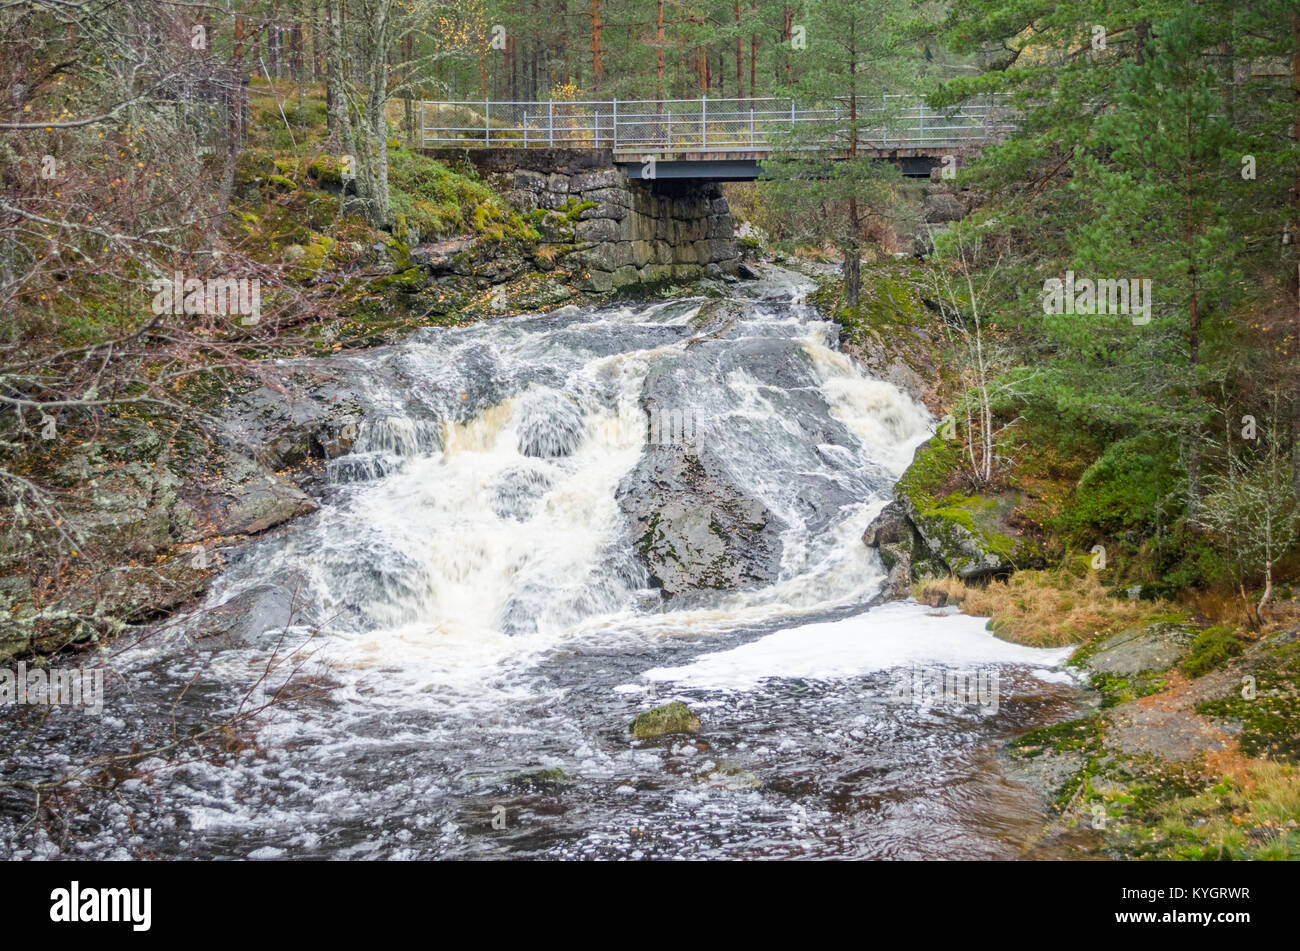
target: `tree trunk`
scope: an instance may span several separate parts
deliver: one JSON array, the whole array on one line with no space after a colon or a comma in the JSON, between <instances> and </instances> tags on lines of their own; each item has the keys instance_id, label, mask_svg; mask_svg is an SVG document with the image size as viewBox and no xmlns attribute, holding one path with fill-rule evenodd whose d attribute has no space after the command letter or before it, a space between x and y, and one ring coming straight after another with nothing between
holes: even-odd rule
<instances>
[{"instance_id":1,"label":"tree trunk","mask_svg":"<svg viewBox=\"0 0 1300 951\"><path fill-rule=\"evenodd\" d=\"M663 0L657 0L656 39L657 60L656 65L656 80L657 98L663 100L667 98L664 82L664 19Z\"/></svg>"},{"instance_id":2,"label":"tree trunk","mask_svg":"<svg viewBox=\"0 0 1300 951\"><path fill-rule=\"evenodd\" d=\"M1265 589L1262 596L1255 608L1256 621L1262 626L1267 609L1270 602L1273 590L1273 564L1272 557L1267 557L1265 563Z\"/></svg>"},{"instance_id":3,"label":"tree trunk","mask_svg":"<svg viewBox=\"0 0 1300 951\"><path fill-rule=\"evenodd\" d=\"M603 73L602 52L602 34L601 5L600 0L591 0L591 43L592 65L592 90L593 94L599 93Z\"/></svg>"},{"instance_id":4,"label":"tree trunk","mask_svg":"<svg viewBox=\"0 0 1300 951\"><path fill-rule=\"evenodd\" d=\"M739 100L744 98L744 64L743 39L741 31L742 23L742 8L740 0L734 0L734 15L736 28L735 51L736 77L736 96Z\"/></svg>"},{"instance_id":5,"label":"tree trunk","mask_svg":"<svg viewBox=\"0 0 1300 951\"><path fill-rule=\"evenodd\" d=\"M1293 87L1293 131L1297 142L1300 142L1300 13L1293 13L1291 20L1293 51L1291 63ZM1300 497L1300 393L1292 392L1291 432L1292 452L1292 483L1295 493ZM1297 262L1295 290L1298 300L1297 306L1292 309L1293 317L1292 348L1300 344L1300 258ZM1298 167L1293 188L1293 218L1291 230L1295 234L1300 228L1300 167ZM1291 246L1300 250L1300 242Z\"/></svg>"},{"instance_id":6,"label":"tree trunk","mask_svg":"<svg viewBox=\"0 0 1300 951\"><path fill-rule=\"evenodd\" d=\"M858 307L860 295L860 257L859 239L860 231L858 198L856 188L850 191L848 222L848 239L845 251L844 272L847 307ZM850 24L849 46L849 128L848 159L850 180L856 182L858 142L856 96L856 42L854 25Z\"/></svg>"},{"instance_id":7,"label":"tree trunk","mask_svg":"<svg viewBox=\"0 0 1300 951\"><path fill-rule=\"evenodd\" d=\"M367 23L368 41L363 52L368 91L367 112L363 125L365 133L363 177L363 198L366 202L367 218L374 227L387 228L392 224L388 180L386 103L388 98L387 83L387 52L390 18L391 0L376 0Z\"/></svg>"},{"instance_id":8,"label":"tree trunk","mask_svg":"<svg viewBox=\"0 0 1300 951\"><path fill-rule=\"evenodd\" d=\"M243 136L244 91L243 73L244 48L246 27L244 16L237 16L234 23L232 52L229 68L229 81L232 87L227 96L227 134L226 153L221 184L214 216L208 226L208 241L211 242L227 212L233 188L235 174Z\"/></svg>"},{"instance_id":9,"label":"tree trunk","mask_svg":"<svg viewBox=\"0 0 1300 951\"><path fill-rule=\"evenodd\" d=\"M342 19L345 0L327 0L327 13L329 36L326 58L326 73L328 112L327 130L328 144L336 153L340 151L351 154L355 151L348 110L345 88L345 50Z\"/></svg>"}]
</instances>

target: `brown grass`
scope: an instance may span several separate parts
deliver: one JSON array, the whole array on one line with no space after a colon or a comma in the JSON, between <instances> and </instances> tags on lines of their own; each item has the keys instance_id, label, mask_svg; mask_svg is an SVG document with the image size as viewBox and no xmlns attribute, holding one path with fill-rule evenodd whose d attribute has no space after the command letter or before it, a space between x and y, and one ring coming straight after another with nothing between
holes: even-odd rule
<instances>
[{"instance_id":1,"label":"brown grass","mask_svg":"<svg viewBox=\"0 0 1300 951\"><path fill-rule=\"evenodd\" d=\"M1113 597L1102 585L1094 571L1078 577L1063 570L1018 572L1007 580L968 584L954 577L926 580L913 587L917 599L933 605L956 604L967 615L991 617L995 634L1003 639L1024 645L1047 647L1079 643L1152 621L1183 619L1183 615L1171 602L1134 600Z\"/></svg>"}]
</instances>

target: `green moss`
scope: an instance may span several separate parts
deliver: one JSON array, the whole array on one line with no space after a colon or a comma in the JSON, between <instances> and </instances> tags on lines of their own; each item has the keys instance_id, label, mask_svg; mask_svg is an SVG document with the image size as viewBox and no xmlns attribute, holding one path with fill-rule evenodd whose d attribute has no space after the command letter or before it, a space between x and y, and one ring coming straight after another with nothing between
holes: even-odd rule
<instances>
[{"instance_id":1,"label":"green moss","mask_svg":"<svg viewBox=\"0 0 1300 951\"><path fill-rule=\"evenodd\" d=\"M897 484L896 492L904 494L918 510L936 506L934 496L961 466L960 446L957 442L937 438L929 441L917 453L912 463Z\"/></svg>"},{"instance_id":2,"label":"green moss","mask_svg":"<svg viewBox=\"0 0 1300 951\"><path fill-rule=\"evenodd\" d=\"M941 540L948 554L955 557L964 535L974 538L982 549L1009 563L1022 563L1041 554L1028 540L1018 540L999 530L999 519L1004 509L1009 509L1019 502L1019 494L1004 498L957 492L938 497L943 488L962 467L960 444L936 437L921 448L894 490L915 509L919 525L928 536ZM950 568L957 572L963 566L950 563Z\"/></svg>"},{"instance_id":3,"label":"green moss","mask_svg":"<svg viewBox=\"0 0 1300 951\"><path fill-rule=\"evenodd\" d=\"M501 196L475 177L455 171L424 155L402 148L389 148L389 178L391 203L395 214L402 215L421 241L471 231L496 240L536 241L539 237L529 222L512 210Z\"/></svg>"},{"instance_id":4,"label":"green moss","mask_svg":"<svg viewBox=\"0 0 1300 951\"><path fill-rule=\"evenodd\" d=\"M571 222L579 220L582 213L587 210L598 207L598 203L593 201L581 201L571 198L566 204L563 210L564 217Z\"/></svg>"},{"instance_id":5,"label":"green moss","mask_svg":"<svg viewBox=\"0 0 1300 951\"><path fill-rule=\"evenodd\" d=\"M1242 643L1232 630L1221 624L1204 629L1193 642L1188 653L1181 662L1181 670L1188 676L1194 678L1222 665L1232 657L1239 655L1243 649Z\"/></svg>"},{"instance_id":6,"label":"green moss","mask_svg":"<svg viewBox=\"0 0 1300 951\"><path fill-rule=\"evenodd\" d=\"M1248 755L1300 762L1300 643L1290 643L1272 649L1256 663L1254 673L1249 675L1254 681L1235 685L1231 695L1197 705L1197 713L1239 721L1242 728L1238 740L1241 751Z\"/></svg>"},{"instance_id":7,"label":"green moss","mask_svg":"<svg viewBox=\"0 0 1300 951\"><path fill-rule=\"evenodd\" d=\"M1091 686L1102 695L1101 709L1108 708L1121 703L1158 693L1168 686L1168 681L1157 672L1145 671L1129 676L1124 676L1107 673L1095 672L1091 675Z\"/></svg>"},{"instance_id":8,"label":"green moss","mask_svg":"<svg viewBox=\"0 0 1300 951\"><path fill-rule=\"evenodd\" d=\"M506 781L512 786L519 788L531 788L552 791L560 791L565 787L574 783L561 768L555 767L541 769L513 775Z\"/></svg>"},{"instance_id":9,"label":"green moss","mask_svg":"<svg viewBox=\"0 0 1300 951\"><path fill-rule=\"evenodd\" d=\"M633 736L638 739L646 739L673 733L690 733L699 732L701 725L699 718L682 702L676 701L669 704L651 709L637 715L628 726Z\"/></svg>"},{"instance_id":10,"label":"green moss","mask_svg":"<svg viewBox=\"0 0 1300 951\"><path fill-rule=\"evenodd\" d=\"M1023 758L1036 757L1045 753L1080 752L1096 752L1100 749L1101 735L1101 719L1095 716L1088 716L1032 731L1008 743L1008 751L1014 756Z\"/></svg>"}]
</instances>

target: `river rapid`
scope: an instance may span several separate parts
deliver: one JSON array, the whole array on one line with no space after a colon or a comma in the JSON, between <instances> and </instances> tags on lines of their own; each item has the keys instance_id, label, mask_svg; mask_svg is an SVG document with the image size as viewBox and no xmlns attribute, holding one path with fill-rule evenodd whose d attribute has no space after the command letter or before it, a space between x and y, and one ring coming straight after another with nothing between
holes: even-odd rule
<instances>
[{"instance_id":1,"label":"river rapid","mask_svg":"<svg viewBox=\"0 0 1300 951\"><path fill-rule=\"evenodd\" d=\"M30 795L0 799L0 836L10 857L317 858L1008 858L1041 853L1045 804L1004 775L997 750L1014 735L1073 715L1080 691L1059 669L1067 652L1020 647L993 638L982 621L908 602L879 603L884 569L860 538L935 420L894 386L868 377L838 350L837 328L807 303L808 279L772 268L760 280L730 287L729 317L699 321L703 297L559 311L417 333L401 344L335 358L366 408L352 452L329 462L320 510L224 553L225 565L199 606L109 650L103 713L6 707L0 734L5 776L39 783L80 770L81 783L50 793L34 818ZM692 453L767 518L744 590L665 591L647 565L631 512L657 509L660 484L644 464L655 453ZM701 732L634 742L627 725L639 710L682 699L702 720ZM147 751L253 709L200 743L87 769L78 764L130 749ZM971 675L978 692L945 698L926 688L945 674Z\"/></svg>"}]
</instances>

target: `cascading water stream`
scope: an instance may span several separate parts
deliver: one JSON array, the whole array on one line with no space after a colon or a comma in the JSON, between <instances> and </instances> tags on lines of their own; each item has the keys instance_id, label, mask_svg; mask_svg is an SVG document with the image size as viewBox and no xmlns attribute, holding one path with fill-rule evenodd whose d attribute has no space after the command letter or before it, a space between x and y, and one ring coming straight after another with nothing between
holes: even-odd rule
<instances>
[{"instance_id":1,"label":"cascading water stream","mask_svg":"<svg viewBox=\"0 0 1300 951\"><path fill-rule=\"evenodd\" d=\"M100 751L161 717L272 693L290 669L327 687L322 695L274 706L256 728L256 752L229 764L152 762L159 801L130 779L118 798L97 805L83 839L89 854L366 856L523 855L579 856L839 854L1008 856L1036 825L1035 806L1000 779L989 751L996 741L1062 712L1072 695L1046 671L1062 656L996 642L975 619L933 617L917 604L862 612L878 595L884 571L860 537L933 425L928 413L890 385L867 377L837 349L836 328L803 302L809 282L775 271L730 303L732 320L700 321L700 298L500 319L460 329L422 332L403 344L336 360L365 410L352 452L330 462L322 509L234 552L199 610L113 658L122 685L103 724L69 741L61 761ZM653 452L694 453L766 519L761 584L668 597L653 583L628 514L657 483L640 466ZM891 669L947 662L998 665L1010 695L997 715L881 705ZM630 743L625 727L631 712L680 695L707 721L703 742ZM658 446L651 412L690 424L690 446ZM207 638L202 617L221 612L238 622ZM959 787L996 800L971 809ZM170 818L142 836L139 815ZM192 680L201 685L180 705L175 696ZM918 828L941 838L917 844ZM560 768L543 780L520 775ZM495 806L509 821L494 829Z\"/></svg>"}]
</instances>

